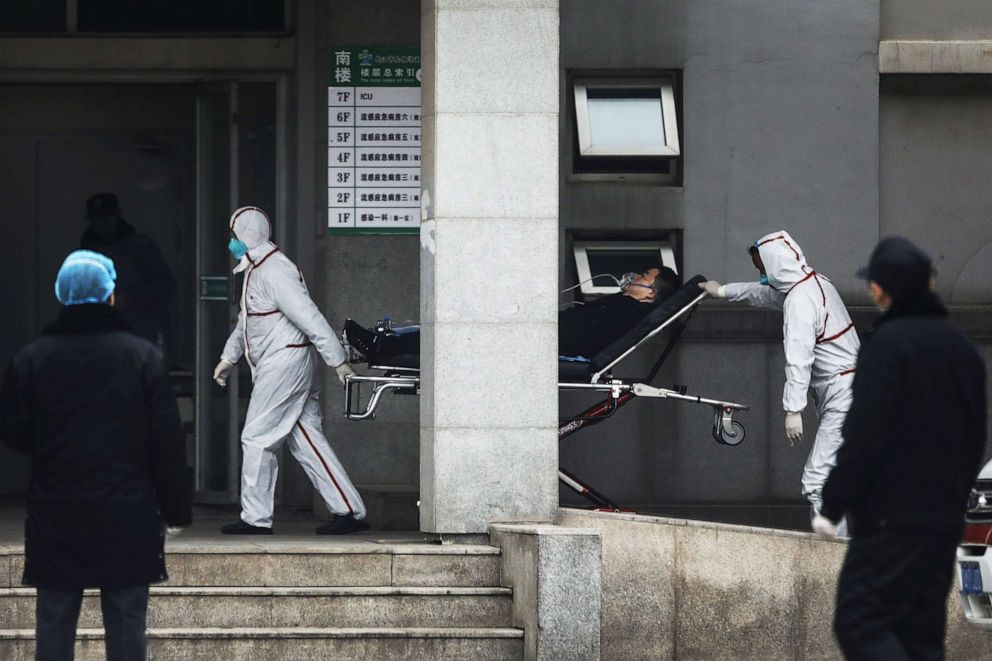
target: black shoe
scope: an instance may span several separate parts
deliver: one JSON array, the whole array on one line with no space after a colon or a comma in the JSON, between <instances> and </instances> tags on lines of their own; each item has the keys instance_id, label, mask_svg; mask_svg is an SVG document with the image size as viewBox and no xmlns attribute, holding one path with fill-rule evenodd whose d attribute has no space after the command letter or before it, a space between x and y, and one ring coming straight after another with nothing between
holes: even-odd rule
<instances>
[{"instance_id":1,"label":"black shoe","mask_svg":"<svg viewBox=\"0 0 992 661\"><path fill-rule=\"evenodd\" d=\"M237 523L226 525L221 528L221 533L227 535L273 535L272 528L253 526L242 521L238 521Z\"/></svg>"},{"instance_id":2,"label":"black shoe","mask_svg":"<svg viewBox=\"0 0 992 661\"><path fill-rule=\"evenodd\" d=\"M364 531L369 529L369 524L363 520L357 520L351 515L333 515L331 522L316 529L317 535L340 535Z\"/></svg>"}]
</instances>

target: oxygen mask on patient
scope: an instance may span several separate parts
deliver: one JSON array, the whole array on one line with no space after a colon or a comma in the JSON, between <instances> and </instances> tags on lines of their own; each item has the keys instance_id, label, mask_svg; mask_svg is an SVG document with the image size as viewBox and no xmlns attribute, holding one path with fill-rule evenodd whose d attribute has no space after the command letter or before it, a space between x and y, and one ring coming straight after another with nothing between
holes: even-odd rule
<instances>
[{"instance_id":1,"label":"oxygen mask on patient","mask_svg":"<svg viewBox=\"0 0 992 661\"><path fill-rule=\"evenodd\" d=\"M620 288L629 296L643 303L652 303L656 301L657 290L656 286L652 283L639 282L638 279L645 278L645 274L629 272L624 274L619 281Z\"/></svg>"}]
</instances>

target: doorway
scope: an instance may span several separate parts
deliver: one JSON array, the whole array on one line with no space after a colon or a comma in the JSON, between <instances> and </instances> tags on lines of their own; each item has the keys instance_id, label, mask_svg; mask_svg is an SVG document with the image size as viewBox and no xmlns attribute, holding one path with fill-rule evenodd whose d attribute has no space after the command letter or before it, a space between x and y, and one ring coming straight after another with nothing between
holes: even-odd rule
<instances>
[{"instance_id":1,"label":"doorway","mask_svg":"<svg viewBox=\"0 0 992 661\"><path fill-rule=\"evenodd\" d=\"M5 231L6 258L0 262L0 304L8 313L0 327L0 364L5 365L18 349L36 337L59 312L52 285L63 257L81 245L86 198L106 191L117 195L124 220L156 243L177 284L175 294L163 302L163 328L157 339L167 357L184 425L188 459L195 469L198 502L235 502L238 494L238 435L251 386L246 372L223 391L209 379L232 324L240 289L230 274L233 262L226 249L228 238L227 218L235 207L250 203L276 211L277 83L232 81L220 83L6 84L0 85L0 154L7 175L0 179L0 220ZM0 496L22 495L27 489L28 462L0 446Z\"/></svg>"}]
</instances>

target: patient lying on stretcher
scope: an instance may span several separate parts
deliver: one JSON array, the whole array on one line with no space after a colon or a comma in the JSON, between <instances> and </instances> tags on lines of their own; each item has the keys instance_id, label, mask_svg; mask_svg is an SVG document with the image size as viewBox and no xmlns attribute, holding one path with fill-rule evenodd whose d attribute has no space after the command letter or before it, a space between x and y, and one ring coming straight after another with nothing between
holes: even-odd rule
<instances>
[{"instance_id":1,"label":"patient lying on stretcher","mask_svg":"<svg viewBox=\"0 0 992 661\"><path fill-rule=\"evenodd\" d=\"M647 269L644 273L629 274L624 278L620 292L559 311L559 355L583 361L595 355L625 334L650 312L656 304L665 300L682 285L677 273L666 267ZM384 333L375 333L348 319L344 328L348 343L368 358L370 363L409 368L419 367L419 327L408 327Z\"/></svg>"},{"instance_id":2,"label":"patient lying on stretcher","mask_svg":"<svg viewBox=\"0 0 992 661\"><path fill-rule=\"evenodd\" d=\"M682 285L679 278L670 268L653 268L625 279L621 292L603 297L582 305L576 305L559 312L559 356L588 358L595 355L621 337L649 313L654 305L666 299Z\"/></svg>"}]
</instances>

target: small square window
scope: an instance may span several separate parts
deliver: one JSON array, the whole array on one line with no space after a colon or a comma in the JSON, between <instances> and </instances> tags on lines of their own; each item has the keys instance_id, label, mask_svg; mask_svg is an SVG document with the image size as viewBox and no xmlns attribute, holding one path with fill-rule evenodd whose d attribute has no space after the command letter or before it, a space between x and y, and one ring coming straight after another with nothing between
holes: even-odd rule
<instances>
[{"instance_id":1,"label":"small square window","mask_svg":"<svg viewBox=\"0 0 992 661\"><path fill-rule=\"evenodd\" d=\"M680 155L680 149L675 101L672 79L663 77L647 79L604 79L576 78L573 85L575 101L579 154L581 158L598 157L676 157Z\"/></svg>"},{"instance_id":2,"label":"small square window","mask_svg":"<svg viewBox=\"0 0 992 661\"><path fill-rule=\"evenodd\" d=\"M674 250L668 241L575 241L572 246L581 293L586 296L614 294L620 291L617 282L624 274L630 272L641 273L652 267L665 266L678 273Z\"/></svg>"}]
</instances>

